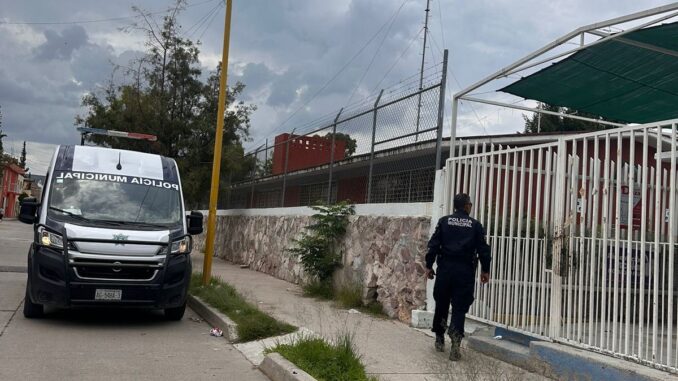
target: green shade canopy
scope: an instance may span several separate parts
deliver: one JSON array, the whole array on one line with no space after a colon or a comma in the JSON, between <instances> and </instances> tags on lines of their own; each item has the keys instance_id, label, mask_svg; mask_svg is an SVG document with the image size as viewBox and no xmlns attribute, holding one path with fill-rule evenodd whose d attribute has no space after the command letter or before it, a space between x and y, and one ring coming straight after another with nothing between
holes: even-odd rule
<instances>
[{"instance_id":1,"label":"green shade canopy","mask_svg":"<svg viewBox=\"0 0 678 381\"><path fill-rule=\"evenodd\" d=\"M500 90L517 96L596 115L612 120L634 123L645 123L678 118L678 22L631 32L617 39L602 42L577 52L565 59L505 87Z\"/></svg>"}]
</instances>

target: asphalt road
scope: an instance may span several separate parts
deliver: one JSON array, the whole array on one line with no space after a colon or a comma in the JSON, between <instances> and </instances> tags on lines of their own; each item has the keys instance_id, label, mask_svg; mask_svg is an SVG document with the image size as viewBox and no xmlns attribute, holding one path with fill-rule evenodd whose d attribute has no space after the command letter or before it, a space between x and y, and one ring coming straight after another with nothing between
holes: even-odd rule
<instances>
[{"instance_id":1,"label":"asphalt road","mask_svg":"<svg viewBox=\"0 0 678 381\"><path fill-rule=\"evenodd\" d=\"M235 348L223 339L209 336L209 325L197 319L197 315L189 310L181 322L166 322L161 312L132 310L47 310L47 316L41 319L25 319L21 313L26 278L25 271L27 250L32 236L32 226L6 220L0 223L0 380L217 380L268 380L265 376L251 365Z\"/></svg>"}]
</instances>

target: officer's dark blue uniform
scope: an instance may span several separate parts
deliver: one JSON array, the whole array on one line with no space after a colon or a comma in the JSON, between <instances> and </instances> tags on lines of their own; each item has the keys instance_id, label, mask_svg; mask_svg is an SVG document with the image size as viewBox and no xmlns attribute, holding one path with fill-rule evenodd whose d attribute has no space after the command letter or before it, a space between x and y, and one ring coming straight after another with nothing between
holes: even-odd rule
<instances>
[{"instance_id":1,"label":"officer's dark blue uniform","mask_svg":"<svg viewBox=\"0 0 678 381\"><path fill-rule=\"evenodd\" d=\"M480 222L470 217L466 210L466 204L470 210L470 198L466 194L455 195L455 213L440 219L428 244L429 251L426 256L426 265L428 269L432 269L433 263L437 261L437 274L433 294L436 304L432 330L437 336L436 348L442 350L449 308L452 304L452 320L448 332L452 340L453 345L450 358L454 357L455 345L458 352L459 343L464 334L464 324L465 316L474 299L475 272L477 260L481 262L481 269L483 273L489 273L491 260L490 248L485 239L485 230Z\"/></svg>"}]
</instances>

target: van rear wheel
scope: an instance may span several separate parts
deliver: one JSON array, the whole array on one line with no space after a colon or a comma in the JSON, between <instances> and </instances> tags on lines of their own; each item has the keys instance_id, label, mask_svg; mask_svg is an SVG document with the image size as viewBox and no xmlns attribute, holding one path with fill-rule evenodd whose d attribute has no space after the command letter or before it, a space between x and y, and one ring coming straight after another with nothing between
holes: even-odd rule
<instances>
[{"instance_id":1,"label":"van rear wheel","mask_svg":"<svg viewBox=\"0 0 678 381\"><path fill-rule=\"evenodd\" d=\"M182 319L184 315L186 307L186 303L184 303L184 304L178 307L168 308L164 309L165 318L168 320L174 321L178 321Z\"/></svg>"},{"instance_id":2,"label":"van rear wheel","mask_svg":"<svg viewBox=\"0 0 678 381\"><path fill-rule=\"evenodd\" d=\"M24 304L23 309L23 313L25 318L39 318L43 316L44 312L44 306L41 304L33 303L30 298L28 290L29 285L27 285L26 290Z\"/></svg>"}]
</instances>

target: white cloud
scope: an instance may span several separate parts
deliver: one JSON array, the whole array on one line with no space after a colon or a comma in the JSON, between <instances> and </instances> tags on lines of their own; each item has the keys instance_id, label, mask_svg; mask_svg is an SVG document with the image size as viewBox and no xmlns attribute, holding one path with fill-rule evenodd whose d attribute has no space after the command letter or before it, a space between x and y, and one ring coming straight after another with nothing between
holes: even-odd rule
<instances>
[{"instance_id":1,"label":"white cloud","mask_svg":"<svg viewBox=\"0 0 678 381\"><path fill-rule=\"evenodd\" d=\"M252 145L278 132L278 127L295 111L300 110L281 130L289 130L325 115L332 115L344 105L372 59L382 36L378 36L352 63L309 104L304 105L361 47L398 8L402 1L384 0L283 1L271 0L235 1L231 40L229 84L241 79L247 86L242 98L257 105L258 109L252 118ZM51 53L72 58L62 61L34 59L32 52L48 41L45 32L51 31L65 42L72 42L65 32L70 25L0 25L0 49L3 53L0 71L0 104L4 115L3 129L12 139L58 143L74 143L79 138L72 125L75 115L82 112L80 101L82 94L107 81L112 70L111 62L123 65L145 48L143 31L124 32L119 28L130 26L131 19L118 22L80 24L87 35L87 43L71 50L59 48ZM427 66L440 59L443 40L450 50L450 66L462 87L470 84L580 25L664 4L658 0L578 0L545 2L541 0L437 0L432 3L430 25L431 43ZM3 21L52 21L87 20L130 16L130 2L92 2L88 0L73 0L67 3L37 0L17 2L3 1ZM387 70L401 55L415 33L422 27L424 2L410 1L404 5L360 86L355 90L354 101L370 94ZM497 111L495 107L476 105L475 113L467 106L460 110L460 134L505 133L522 129L521 111ZM223 7L209 26L205 23L193 37L202 35L200 62L205 73L214 69L221 58L223 23ZM387 85L418 73L422 40L415 41L380 86ZM180 19L186 30L193 26L217 3L211 3L187 9ZM155 0L135 0L135 4L153 11L166 7L168 3ZM449 126L450 103L446 102L445 125ZM459 87L450 79L450 94Z\"/></svg>"},{"instance_id":2,"label":"white cloud","mask_svg":"<svg viewBox=\"0 0 678 381\"><path fill-rule=\"evenodd\" d=\"M28 141L26 143L26 162L30 172L37 175L45 175L49 166L53 154L57 146L52 144L39 143ZM6 152L18 158L20 156L23 145L23 141L6 140L2 142Z\"/></svg>"}]
</instances>

